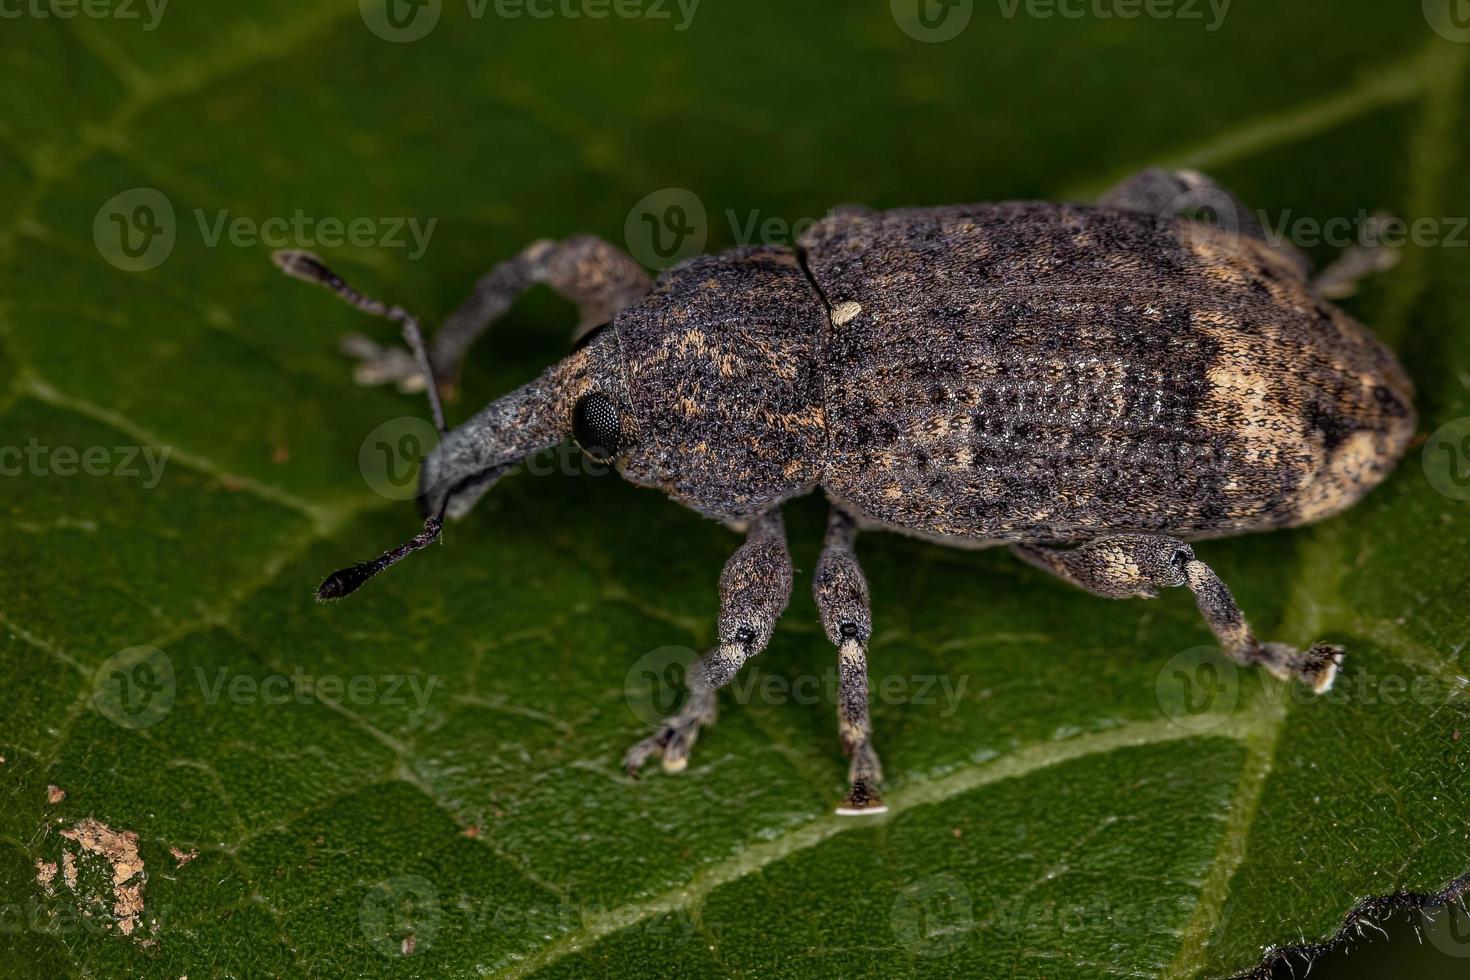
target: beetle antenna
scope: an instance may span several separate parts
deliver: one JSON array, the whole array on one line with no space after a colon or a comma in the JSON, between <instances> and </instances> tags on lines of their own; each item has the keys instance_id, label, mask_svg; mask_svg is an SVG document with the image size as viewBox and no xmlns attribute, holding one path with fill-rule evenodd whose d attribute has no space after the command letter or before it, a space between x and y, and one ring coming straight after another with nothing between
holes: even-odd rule
<instances>
[{"instance_id":1,"label":"beetle antenna","mask_svg":"<svg viewBox=\"0 0 1470 980\"><path fill-rule=\"evenodd\" d=\"M444 516L442 511L426 519L423 530L413 538L373 559L338 570L327 577L316 590L316 598L321 601L329 601L342 598L355 591L377 574L411 554L427 546L437 538L442 528Z\"/></svg>"},{"instance_id":2,"label":"beetle antenna","mask_svg":"<svg viewBox=\"0 0 1470 980\"><path fill-rule=\"evenodd\" d=\"M434 424L441 435L446 433L445 415L418 319L399 306L389 306L356 290L332 270L316 255L305 250L283 249L273 253L272 260L287 274L295 278L325 286L351 305L368 314L382 317L401 324L404 340L423 374ZM375 569L368 577L382 569Z\"/></svg>"},{"instance_id":3,"label":"beetle antenna","mask_svg":"<svg viewBox=\"0 0 1470 980\"><path fill-rule=\"evenodd\" d=\"M312 253L304 250L284 249L273 253L272 258L276 265L292 277L324 286L357 309L401 324L404 339L423 375L435 427L441 435L446 434L445 418L439 392L418 319L401 307L387 305L356 290ZM427 517L422 531L408 541L370 560L337 570L326 578L317 589L316 596L320 601L336 600L351 594L382 571L436 540L442 530L444 515L443 509Z\"/></svg>"}]
</instances>

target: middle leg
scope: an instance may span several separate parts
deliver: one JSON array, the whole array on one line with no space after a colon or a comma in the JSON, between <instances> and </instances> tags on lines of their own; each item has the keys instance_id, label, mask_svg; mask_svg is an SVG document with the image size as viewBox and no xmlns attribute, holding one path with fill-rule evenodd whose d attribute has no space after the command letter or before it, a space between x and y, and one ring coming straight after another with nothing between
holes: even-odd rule
<instances>
[{"instance_id":1,"label":"middle leg","mask_svg":"<svg viewBox=\"0 0 1470 980\"><path fill-rule=\"evenodd\" d=\"M825 542L814 576L813 591L825 631L839 651L838 700L839 734L844 752L850 758L849 772L850 792L836 811L839 815L870 815L887 811L880 794L883 769L872 745L868 700L867 652L872 628L868 585L853 551L856 529L853 517L834 504L829 517Z\"/></svg>"}]
</instances>

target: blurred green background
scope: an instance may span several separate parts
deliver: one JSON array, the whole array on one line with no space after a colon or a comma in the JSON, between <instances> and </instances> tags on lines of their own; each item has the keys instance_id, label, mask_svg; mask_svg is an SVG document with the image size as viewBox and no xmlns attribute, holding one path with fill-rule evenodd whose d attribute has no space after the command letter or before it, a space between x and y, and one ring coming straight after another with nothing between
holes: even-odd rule
<instances>
[{"instance_id":1,"label":"blurred green background","mask_svg":"<svg viewBox=\"0 0 1470 980\"><path fill-rule=\"evenodd\" d=\"M830 703L729 702L681 778L624 779L617 756L648 729L636 669L667 643L698 650L711 640L717 573L737 540L718 527L613 479L509 479L437 547L338 607L316 607L309 593L324 572L405 538L417 524L361 455L383 422L424 417L421 398L353 386L336 341L351 330L391 343L395 332L272 270L270 238L324 252L359 286L439 321L489 266L535 239L592 231L649 263L758 240L782 244L838 203L896 206L1023 198L1088 199L1143 165L1201 167L1286 229L1387 209L1451 236L1470 207L1464 108L1470 29L1458 0L968 2L336 0L71 6L30 0L0 24L0 418L7 444L168 450L161 480L30 472L4 481L0 612L0 969L13 975L1214 976L1250 969L1269 947L1325 939L1357 900L1400 890L1435 892L1470 868L1460 655L1468 640L1465 503L1434 489L1437 461L1416 454L1360 508L1316 528L1202 545L1264 637L1348 645L1342 700L1302 700L1250 673L1197 732L1172 726L1159 685L1166 660L1209 639L1188 596L1112 604L1065 589L996 553L963 554L878 535L859 545L875 600L874 674L968 681L954 708L886 700L873 709L894 815L857 827L829 814L845 785ZM1463 245L1421 243L1345 305L1398 351L1419 385L1423 433L1470 414L1470 284ZM534 291L470 354L456 420L565 354L574 313L565 302ZM810 499L788 512L798 577L793 604L754 675L787 684L824 673L834 659L807 595L824 512ZM435 680L426 707L214 698L195 678L265 679L297 673ZM1317 962L1314 977L1468 976L1470 943L1451 930L1424 944L1403 920L1382 937ZM61 835L89 817L135 833L148 876L138 931L123 938L106 869ZM100 707L121 655L142 645L174 674L168 705L131 728ZM89 861L79 885L41 885L37 867ZM1393 702L1375 684L1426 677L1433 696ZM1319 264L1337 250L1303 241Z\"/></svg>"}]
</instances>

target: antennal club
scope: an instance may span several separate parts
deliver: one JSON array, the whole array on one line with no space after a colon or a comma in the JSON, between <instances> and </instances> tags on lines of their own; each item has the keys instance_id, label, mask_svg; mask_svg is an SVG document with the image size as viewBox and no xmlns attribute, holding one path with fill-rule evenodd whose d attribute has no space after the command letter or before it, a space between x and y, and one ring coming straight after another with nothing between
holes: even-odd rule
<instances>
[{"instance_id":1,"label":"antennal club","mask_svg":"<svg viewBox=\"0 0 1470 980\"><path fill-rule=\"evenodd\" d=\"M427 546L437 538L442 528L443 513L430 516L425 522L424 529L411 540L384 553L377 558L341 569L328 576L317 589L316 596L319 601L329 601L342 598L355 591L377 574L411 554Z\"/></svg>"}]
</instances>

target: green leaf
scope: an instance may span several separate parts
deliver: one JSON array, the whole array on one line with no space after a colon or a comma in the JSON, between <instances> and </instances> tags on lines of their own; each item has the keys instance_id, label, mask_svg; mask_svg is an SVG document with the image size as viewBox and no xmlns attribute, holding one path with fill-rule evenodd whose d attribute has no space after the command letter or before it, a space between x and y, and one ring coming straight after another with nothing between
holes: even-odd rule
<instances>
[{"instance_id":1,"label":"green leaf","mask_svg":"<svg viewBox=\"0 0 1470 980\"><path fill-rule=\"evenodd\" d=\"M4 485L0 623L0 969L37 975L698 975L1211 976L1251 970L1272 947L1329 939L1363 898L1439 893L1470 869L1464 652L1470 505L1434 490L1446 464L1417 450L1362 506L1317 527L1200 545L1265 637L1342 642L1350 653L1332 696L1310 699L1254 673L1224 671L1217 690L1183 692L1172 661L1209 639L1187 594L1115 604L1069 590L997 552L963 553L873 534L859 544L874 596L874 720L892 813L876 821L832 816L846 779L826 682L835 663L802 580L781 628L678 777L624 778L620 751L647 732L646 657L666 646L700 649L711 640L716 577L736 538L659 497L612 479L520 475L505 481L443 542L344 603L319 607L310 592L326 571L407 537L418 526L409 505L374 494L357 467L365 436L386 420L424 414L420 398L352 386L336 338L356 329L388 342L394 331L274 272L266 243L209 242L222 211L230 218L438 219L422 261L391 245L320 247L359 284L438 321L488 266L535 239L586 230L620 242L629 208L659 188L689 187L707 208L709 249L731 246L753 217L795 224L850 200L881 206L1089 194L1154 162L1207 169L1269 216L1321 220L1376 209L1434 221L1446 235L1470 208L1464 116L1467 46L1436 34L1419 5L1312 0L1180 17L1033 16L1035 5L981 4L957 38L928 44L908 35L884 5L700 4L682 31L683 16L543 18L449 1L428 37L392 44L369 30L355 2L168 6L156 22L29 11L0 35L0 401L8 447L30 454ZM1461 245L1418 246L1347 305L1398 350L1418 384L1425 433L1470 413L1470 283ZM562 356L574 314L566 303L533 293L471 355L458 417ZM134 188L153 188L173 209L174 245L154 269L127 272L103 205ZM788 513L798 567L811 569L824 515L813 498ZM100 475L67 475L63 448L101 450ZM1215 695L1199 713L1180 712L1175 692Z\"/></svg>"}]
</instances>

